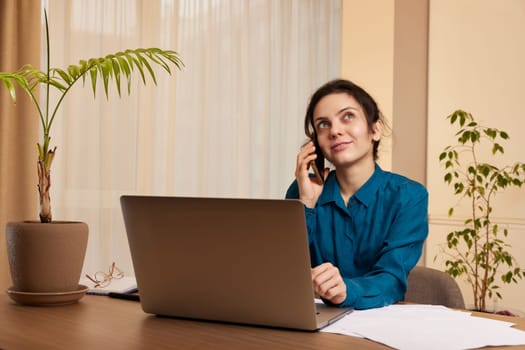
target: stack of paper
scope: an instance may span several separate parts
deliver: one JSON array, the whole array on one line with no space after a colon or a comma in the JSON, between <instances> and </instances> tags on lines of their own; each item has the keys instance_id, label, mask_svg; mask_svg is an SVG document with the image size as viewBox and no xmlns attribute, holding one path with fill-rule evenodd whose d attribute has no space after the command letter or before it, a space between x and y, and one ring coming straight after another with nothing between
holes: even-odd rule
<instances>
[{"instance_id":1,"label":"stack of paper","mask_svg":"<svg viewBox=\"0 0 525 350\"><path fill-rule=\"evenodd\" d=\"M521 345L525 343L525 332L511 327L513 323L472 316L469 312L456 311L442 306L426 305L392 305L383 308L355 311L333 324L321 330L323 332L342 334L367 338L384 344L397 349L410 350L433 349L440 350L469 349L490 346Z\"/></svg>"},{"instance_id":2,"label":"stack of paper","mask_svg":"<svg viewBox=\"0 0 525 350\"><path fill-rule=\"evenodd\" d=\"M113 278L108 286L104 287L93 287L93 282L88 280L87 278L82 278L80 283L85 285L89 287L88 294L106 295L111 292L122 293L131 293L137 291L137 287L136 278L131 276L125 276L119 279Z\"/></svg>"}]
</instances>

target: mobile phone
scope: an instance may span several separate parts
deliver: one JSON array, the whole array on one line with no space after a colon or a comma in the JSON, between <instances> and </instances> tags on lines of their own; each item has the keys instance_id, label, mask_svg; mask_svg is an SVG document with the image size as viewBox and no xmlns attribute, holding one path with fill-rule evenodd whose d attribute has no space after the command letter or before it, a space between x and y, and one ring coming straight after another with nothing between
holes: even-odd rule
<instances>
[{"instance_id":1,"label":"mobile phone","mask_svg":"<svg viewBox=\"0 0 525 350\"><path fill-rule=\"evenodd\" d=\"M322 184L324 183L324 179L323 176L325 165L325 159L320 147L316 140L316 136L312 140L314 143L315 148L315 152L317 156L315 160L310 162L310 165L318 181ZM322 174L321 171L323 171L323 172Z\"/></svg>"},{"instance_id":2,"label":"mobile phone","mask_svg":"<svg viewBox=\"0 0 525 350\"><path fill-rule=\"evenodd\" d=\"M315 160L312 160L310 163L310 165L315 175L315 177L322 185L324 182L324 181L323 177L319 171Z\"/></svg>"}]
</instances>

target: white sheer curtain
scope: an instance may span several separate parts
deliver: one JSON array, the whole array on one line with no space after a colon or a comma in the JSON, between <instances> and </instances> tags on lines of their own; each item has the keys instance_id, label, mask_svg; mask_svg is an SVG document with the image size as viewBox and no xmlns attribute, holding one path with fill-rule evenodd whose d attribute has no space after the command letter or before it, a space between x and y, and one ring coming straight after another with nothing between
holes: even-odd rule
<instances>
[{"instance_id":1,"label":"white sheer curtain","mask_svg":"<svg viewBox=\"0 0 525 350\"><path fill-rule=\"evenodd\" d=\"M186 67L172 76L158 70L158 87L149 80L144 88L136 78L130 95L119 98L113 92L107 101L100 89L94 101L90 89L78 87L72 91L53 129L52 140L58 147L52 174L52 204L55 220L79 220L87 222L90 228L89 244L84 271L91 272L104 268L114 261L125 270L132 271L119 201L121 194L140 194L233 197L282 198L294 175L296 153L304 141L303 120L308 97L321 83L340 75L340 0L178 0L43 0L49 14L52 52L51 65L61 67L83 58L96 57L129 48L154 47L177 50L181 55Z\"/></svg>"}]
</instances>

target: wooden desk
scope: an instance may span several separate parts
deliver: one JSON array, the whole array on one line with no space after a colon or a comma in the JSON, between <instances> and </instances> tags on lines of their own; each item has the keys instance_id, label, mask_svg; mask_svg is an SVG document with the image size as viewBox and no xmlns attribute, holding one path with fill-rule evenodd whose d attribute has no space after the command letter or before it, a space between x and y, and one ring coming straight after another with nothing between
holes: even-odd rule
<instances>
[{"instance_id":1,"label":"wooden desk","mask_svg":"<svg viewBox=\"0 0 525 350\"><path fill-rule=\"evenodd\" d=\"M391 349L383 345L363 339L340 335L314 332L305 332L226 324L156 317L144 313L138 302L114 299L102 296L85 296L79 303L67 306L51 307L18 306L3 291L0 296L0 349L190 349L322 349L326 350L335 349ZM518 323L517 328L525 330L525 319L501 316L492 316L495 318ZM525 347L504 348L506 349L525 349Z\"/></svg>"}]
</instances>

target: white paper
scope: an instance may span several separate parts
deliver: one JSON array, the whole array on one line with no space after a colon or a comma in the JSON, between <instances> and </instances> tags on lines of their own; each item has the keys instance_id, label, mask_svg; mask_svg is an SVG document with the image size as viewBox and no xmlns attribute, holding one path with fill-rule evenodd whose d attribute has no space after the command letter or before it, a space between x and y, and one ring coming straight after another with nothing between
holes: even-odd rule
<instances>
[{"instance_id":1,"label":"white paper","mask_svg":"<svg viewBox=\"0 0 525 350\"><path fill-rule=\"evenodd\" d=\"M443 306L425 305L393 305L385 307L367 310L357 310L331 325L321 330L322 332L335 333L347 335L358 335L397 349L408 350L442 350L469 349L490 346L521 345L525 343L525 332L511 327L513 323L472 316L470 313L449 309Z\"/></svg>"}]
</instances>

